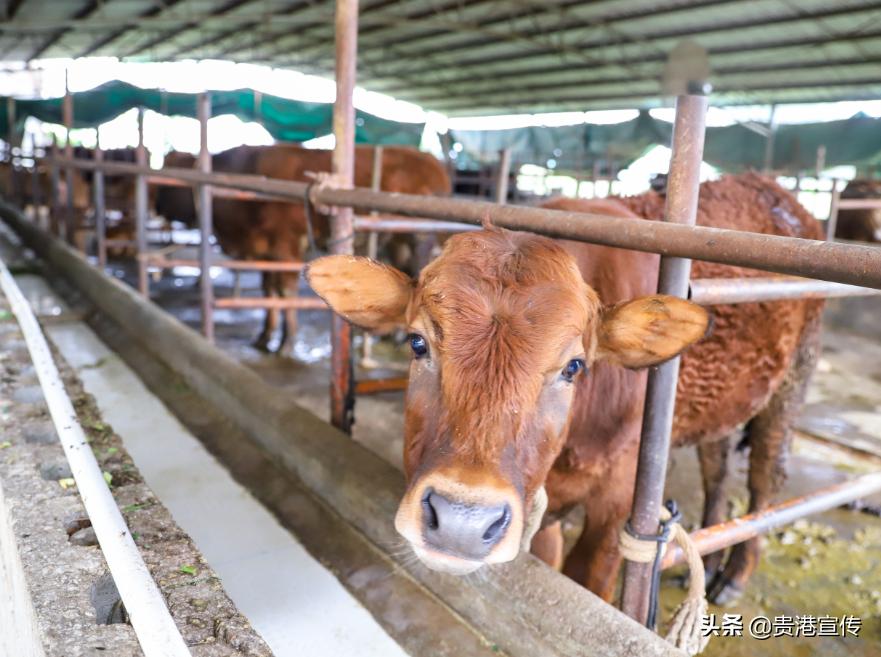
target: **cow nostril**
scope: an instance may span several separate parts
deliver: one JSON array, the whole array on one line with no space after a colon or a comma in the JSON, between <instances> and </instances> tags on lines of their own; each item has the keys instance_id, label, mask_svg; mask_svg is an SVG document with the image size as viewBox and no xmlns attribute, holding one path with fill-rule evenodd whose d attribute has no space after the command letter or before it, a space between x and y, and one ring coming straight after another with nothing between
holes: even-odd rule
<instances>
[{"instance_id":1,"label":"cow nostril","mask_svg":"<svg viewBox=\"0 0 881 657\"><path fill-rule=\"evenodd\" d=\"M484 542L493 545L501 539L510 523L511 515L510 508L506 504L501 512L501 515L487 528L482 537Z\"/></svg>"},{"instance_id":2,"label":"cow nostril","mask_svg":"<svg viewBox=\"0 0 881 657\"><path fill-rule=\"evenodd\" d=\"M437 512L431 503L431 497L432 491L429 489L424 496L422 500L422 504L424 512L424 519L427 530L437 530L439 526Z\"/></svg>"}]
</instances>

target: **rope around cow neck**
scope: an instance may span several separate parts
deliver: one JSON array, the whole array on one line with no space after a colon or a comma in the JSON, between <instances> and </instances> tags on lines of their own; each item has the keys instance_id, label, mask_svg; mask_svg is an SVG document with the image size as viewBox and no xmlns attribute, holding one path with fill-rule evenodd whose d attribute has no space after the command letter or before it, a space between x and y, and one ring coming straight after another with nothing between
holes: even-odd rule
<instances>
[{"instance_id":1,"label":"rope around cow neck","mask_svg":"<svg viewBox=\"0 0 881 657\"><path fill-rule=\"evenodd\" d=\"M685 529L678 521L678 513L673 504L672 509L662 505L660 510L661 532L655 536L635 535L627 525L620 533L619 545L622 556L630 561L654 564L653 577L652 606L656 609L658 592L657 588L660 575L660 561L666 551L667 542L673 540L683 550L690 574L687 596L674 613L665 639L690 656L696 655L703 651L709 641L710 636L704 636L702 630L703 621L708 609L705 593L705 574L701 554ZM649 628L655 626L655 614L651 613Z\"/></svg>"}]
</instances>

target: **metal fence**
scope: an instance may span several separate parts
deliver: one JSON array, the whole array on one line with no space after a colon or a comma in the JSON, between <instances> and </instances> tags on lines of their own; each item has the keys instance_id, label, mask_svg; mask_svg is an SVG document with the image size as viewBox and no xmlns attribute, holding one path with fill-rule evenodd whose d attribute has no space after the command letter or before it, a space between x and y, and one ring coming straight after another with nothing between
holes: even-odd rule
<instances>
[{"instance_id":1,"label":"metal fence","mask_svg":"<svg viewBox=\"0 0 881 657\"><path fill-rule=\"evenodd\" d=\"M332 169L340 186L312 188L311 201L333 207L331 241L335 253L353 253L354 231L443 232L471 229L488 217L499 227L530 231L553 237L661 254L659 291L710 304L872 294L881 290L881 249L868 246L774 236L695 226L707 98L696 96L678 98L667 198L666 221L623 220L613 217L450 198L415 196L352 188L354 152L354 110L352 105L357 37L357 3L352 0L337 0L337 98L334 123L336 140ZM146 240L147 184L176 182L196 187L200 195L199 211L202 327L207 338L212 336L211 312L214 307L242 307L244 302L214 299L207 268L218 265L267 271L296 271L303 263L240 262L235 264L213 262L210 249L212 195L233 194L237 198L269 199L303 203L310 191L307 183L211 172L206 143L208 95L201 101L202 147L198 170L176 169L151 170L144 161L134 164L55 157L48 160L54 182L63 170L69 182L75 169L96 171L94 206L102 264L101 174L136 176L136 242L139 266L145 275L148 267L197 264L148 253ZM638 533L656 534L664 486L679 363L677 358L650 371L631 525ZM352 378L351 327L335 315L332 320L332 362L331 399L332 423L346 431L350 431L356 386ZM645 623L650 587L651 565L628 562L625 568L622 610ZM776 278L688 280L691 258L788 275ZM819 497L841 503L881 489L881 477L858 479ZM707 528L699 531L717 538L701 543L708 551L721 549L751 537L746 533ZM752 526L756 532L792 518L791 504L785 503ZM64 230L60 201L52 199L52 227L58 234ZM259 307L315 307L315 300L301 298L294 303L264 302ZM382 214L366 217L353 216L355 206ZM800 512L816 512L818 504L799 506ZM139 286L144 293L147 287L139 275Z\"/></svg>"}]
</instances>

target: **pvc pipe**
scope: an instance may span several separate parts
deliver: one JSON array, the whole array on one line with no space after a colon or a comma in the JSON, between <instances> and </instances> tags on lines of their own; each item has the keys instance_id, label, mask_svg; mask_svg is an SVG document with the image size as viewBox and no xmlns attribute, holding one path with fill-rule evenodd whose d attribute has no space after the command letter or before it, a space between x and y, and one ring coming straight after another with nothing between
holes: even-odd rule
<instances>
[{"instance_id":1,"label":"pvc pipe","mask_svg":"<svg viewBox=\"0 0 881 657\"><path fill-rule=\"evenodd\" d=\"M0 259L0 284L24 336L54 424L88 515L145 657L190 657L190 653L166 605L163 597L146 566L103 476L62 382L43 333L30 307L4 263Z\"/></svg>"}]
</instances>

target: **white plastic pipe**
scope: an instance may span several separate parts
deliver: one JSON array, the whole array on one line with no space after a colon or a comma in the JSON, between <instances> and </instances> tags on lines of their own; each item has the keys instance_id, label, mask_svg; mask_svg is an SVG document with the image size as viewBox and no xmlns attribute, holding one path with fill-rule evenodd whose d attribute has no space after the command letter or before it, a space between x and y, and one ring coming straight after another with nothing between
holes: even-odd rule
<instances>
[{"instance_id":1,"label":"white plastic pipe","mask_svg":"<svg viewBox=\"0 0 881 657\"><path fill-rule=\"evenodd\" d=\"M147 568L103 476L64 387L42 331L30 307L4 263L0 259L0 283L24 336L54 424L88 515L145 657L189 657L190 653L166 606L164 599Z\"/></svg>"}]
</instances>

